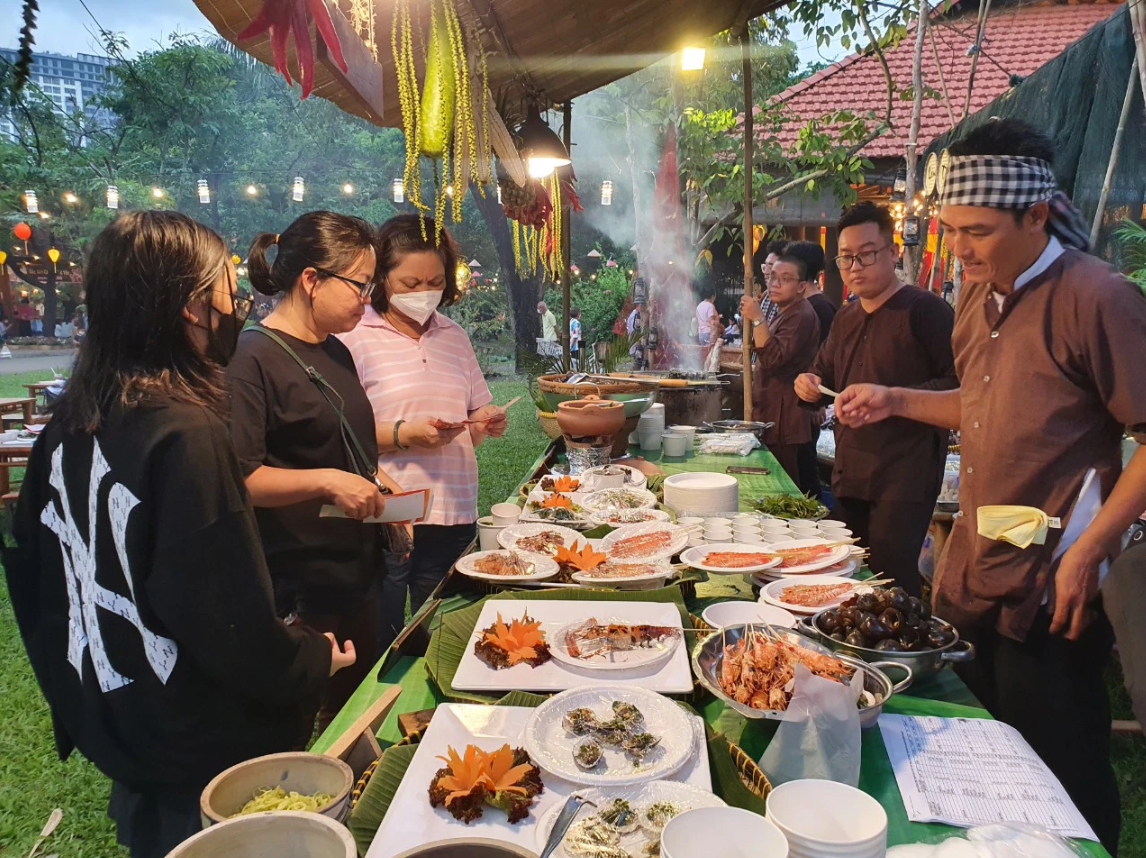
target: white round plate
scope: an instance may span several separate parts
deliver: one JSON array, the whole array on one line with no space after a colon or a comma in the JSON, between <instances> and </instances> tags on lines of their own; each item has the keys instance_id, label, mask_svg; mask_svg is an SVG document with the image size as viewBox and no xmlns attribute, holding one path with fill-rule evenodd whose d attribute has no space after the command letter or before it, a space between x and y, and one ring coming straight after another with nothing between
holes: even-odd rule
<instances>
[{"instance_id":1,"label":"white round plate","mask_svg":"<svg viewBox=\"0 0 1146 858\"><path fill-rule=\"evenodd\" d=\"M730 626L750 624L763 624L794 628L797 622L796 617L786 609L756 602L735 600L712 604L702 613L702 619L714 629Z\"/></svg>"},{"instance_id":2,"label":"white round plate","mask_svg":"<svg viewBox=\"0 0 1146 858\"><path fill-rule=\"evenodd\" d=\"M851 545L837 545L827 554L816 560L801 564L790 566L778 566L775 571L788 575L817 571L833 566L848 558L851 553ZM820 538L814 539L799 539L777 544L774 550L781 551L831 544L828 540Z\"/></svg>"},{"instance_id":3,"label":"white round plate","mask_svg":"<svg viewBox=\"0 0 1146 858\"><path fill-rule=\"evenodd\" d=\"M871 587L852 588L841 596L817 606L806 606L790 604L782 600L782 593L787 587L803 585L833 585L851 583L852 578L835 575L805 575L798 578L788 577L766 583L761 588L760 601L770 606L778 607L795 614L812 615L822 610L838 606L853 595L871 591Z\"/></svg>"},{"instance_id":4,"label":"white round plate","mask_svg":"<svg viewBox=\"0 0 1146 858\"><path fill-rule=\"evenodd\" d=\"M861 562L856 558L848 558L842 563L809 573L800 573L790 574L780 568L776 568L755 574L752 581L761 587L774 581L786 579L797 579L817 575L827 575L844 578L854 577L861 567Z\"/></svg>"},{"instance_id":5,"label":"white round plate","mask_svg":"<svg viewBox=\"0 0 1146 858\"><path fill-rule=\"evenodd\" d=\"M611 805L616 798L628 801L643 821L643 811L653 803L673 802L688 810L726 806L724 802L712 792L690 784L671 781L658 781L634 786L579 790L575 793L593 803L585 805L577 817L577 821L587 818ZM634 831L621 837L620 845L629 855L645 855L648 844L659 841L659 833L645 822ZM557 802L542 816L537 825L537 851L543 851L565 802ZM582 853L566 852L562 842L552 854L552 858L578 858Z\"/></svg>"},{"instance_id":6,"label":"white round plate","mask_svg":"<svg viewBox=\"0 0 1146 858\"><path fill-rule=\"evenodd\" d=\"M650 522L639 524L625 525L611 532L602 540L602 544L610 559L620 563L646 562L667 559L683 550L688 544L689 532L685 529L666 522ZM624 540L663 530L671 535L669 544L661 548L642 555L614 558L613 553L615 547Z\"/></svg>"},{"instance_id":7,"label":"white round plate","mask_svg":"<svg viewBox=\"0 0 1146 858\"><path fill-rule=\"evenodd\" d=\"M750 545L741 543L721 542L690 548L681 555L681 560L694 568L718 575L740 575L760 572L778 566L782 560L775 556L767 562L750 566L732 568L707 565L706 558L710 553L727 552L742 554L766 553L770 550L766 544Z\"/></svg>"},{"instance_id":8,"label":"white round plate","mask_svg":"<svg viewBox=\"0 0 1146 858\"><path fill-rule=\"evenodd\" d=\"M520 523L505 528L498 533L498 543L505 549L515 549L519 540L529 537L536 536L547 531L557 532L561 537L563 545L570 547L576 542L583 542L584 538L579 533L564 526L538 523Z\"/></svg>"},{"instance_id":9,"label":"white round plate","mask_svg":"<svg viewBox=\"0 0 1146 858\"><path fill-rule=\"evenodd\" d=\"M657 505L657 496L646 489L636 489L627 487L619 489L607 489L587 494L583 499L580 504L588 513L605 511L611 509L651 509ZM622 505L616 502L618 497L622 495L631 498L633 505L626 504Z\"/></svg>"},{"instance_id":10,"label":"white round plate","mask_svg":"<svg viewBox=\"0 0 1146 858\"><path fill-rule=\"evenodd\" d=\"M590 513L589 519L596 525L603 525L615 528L629 524L662 521L669 521L671 517L666 511L654 509L628 509L624 510L611 510ZM627 516L630 520L623 520Z\"/></svg>"},{"instance_id":11,"label":"white round plate","mask_svg":"<svg viewBox=\"0 0 1146 858\"><path fill-rule=\"evenodd\" d=\"M474 567L474 563L479 559L488 555L499 554L504 555L509 553L503 549L492 551L479 551L459 558L456 564L458 571L470 577L481 580L506 583L525 581L541 580L555 576L559 570L559 566L554 559L544 555L525 552L516 552L519 556L526 560L534 566L532 573L528 575L514 576L491 575L479 572Z\"/></svg>"},{"instance_id":12,"label":"white round plate","mask_svg":"<svg viewBox=\"0 0 1146 858\"><path fill-rule=\"evenodd\" d=\"M648 573L644 574L621 577L605 577L595 576L591 572L576 572L571 575L572 580L579 584L606 587L643 583L653 585L647 588L643 587L628 587L624 589L651 589L675 574L675 570L666 563L655 561L625 561L624 565L638 565L652 567ZM593 547L595 551L604 551L604 546Z\"/></svg>"},{"instance_id":13,"label":"white round plate","mask_svg":"<svg viewBox=\"0 0 1146 858\"><path fill-rule=\"evenodd\" d=\"M575 668L594 671L644 670L666 661L680 643L683 635L676 629L672 635L655 642L651 646L611 652L603 656L591 657L573 657L566 645L566 634L584 623L574 622L564 625L549 636L550 650L554 660ZM625 618L607 617L598 621L603 625L628 623Z\"/></svg>"},{"instance_id":14,"label":"white round plate","mask_svg":"<svg viewBox=\"0 0 1146 858\"><path fill-rule=\"evenodd\" d=\"M557 694L532 711L523 731L523 746L537 764L546 772L574 783L589 785L628 785L663 779L673 774L692 758L698 738L688 713L674 701L657 693L629 685L598 684L576 688ZM636 764L622 751L605 747L603 762L593 771L584 771L577 766L573 757L574 748L583 737L568 733L562 725L563 716L572 709L583 707L591 708L601 721L611 718L613 701L623 701L637 706L643 715L646 731L660 737L661 741L641 764Z\"/></svg>"}]
</instances>

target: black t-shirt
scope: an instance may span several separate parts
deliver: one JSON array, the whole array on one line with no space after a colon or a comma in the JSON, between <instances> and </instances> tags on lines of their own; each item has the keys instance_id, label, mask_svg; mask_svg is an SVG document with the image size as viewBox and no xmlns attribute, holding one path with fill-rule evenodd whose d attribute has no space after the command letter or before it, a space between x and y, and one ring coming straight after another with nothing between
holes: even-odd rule
<instances>
[{"instance_id":1,"label":"black t-shirt","mask_svg":"<svg viewBox=\"0 0 1146 858\"><path fill-rule=\"evenodd\" d=\"M306 699L318 695L329 674L331 644L317 633L287 627L275 616L270 583L243 479L222 419L200 406L155 402L113 413L95 435L68 432L53 418L34 446L15 515L16 547L5 551L4 562L12 603L37 679L50 706L61 758L77 748L109 777L139 790L154 785L201 785L227 767L253 756L290 749Z\"/></svg>"},{"instance_id":2,"label":"black t-shirt","mask_svg":"<svg viewBox=\"0 0 1146 858\"><path fill-rule=\"evenodd\" d=\"M249 329L240 336L237 351L227 368L231 384L231 432L244 477L264 465L284 469L337 469L355 472L343 440L338 413L303 370L278 343L261 333ZM280 611L293 610L300 599L307 611L340 613L352 605L378 576L378 526L340 518L319 518L319 512L325 501L318 499L303 503L255 511ZM317 345L274 331L341 396L344 413L371 463L378 461L373 410L359 380L353 359L347 347L333 335Z\"/></svg>"},{"instance_id":3,"label":"black t-shirt","mask_svg":"<svg viewBox=\"0 0 1146 858\"><path fill-rule=\"evenodd\" d=\"M819 343L822 345L826 340L830 331L837 309L828 297L814 288L807 298L818 318L820 323Z\"/></svg>"}]
</instances>

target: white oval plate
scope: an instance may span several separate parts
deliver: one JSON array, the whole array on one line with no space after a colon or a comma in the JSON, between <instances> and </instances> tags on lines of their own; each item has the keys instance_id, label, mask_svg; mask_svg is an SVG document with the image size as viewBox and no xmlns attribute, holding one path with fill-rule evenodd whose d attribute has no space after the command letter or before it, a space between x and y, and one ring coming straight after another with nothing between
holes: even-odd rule
<instances>
[{"instance_id":1,"label":"white oval plate","mask_svg":"<svg viewBox=\"0 0 1146 858\"><path fill-rule=\"evenodd\" d=\"M817 560L792 566L778 566L775 570L786 575L798 574L806 572L818 571L837 564L849 557L853 547L849 545L838 545L827 554ZM828 540L820 538L816 539L803 539L780 543L775 546L773 550L780 551L831 544Z\"/></svg>"},{"instance_id":2,"label":"white oval plate","mask_svg":"<svg viewBox=\"0 0 1146 858\"><path fill-rule=\"evenodd\" d=\"M505 528L498 533L498 542L504 549L515 549L519 540L529 537L538 535L546 531L552 531L558 533L562 538L562 543L567 547L571 547L576 541L584 541L583 537L575 531L560 525L532 523L519 523Z\"/></svg>"},{"instance_id":3,"label":"white oval plate","mask_svg":"<svg viewBox=\"0 0 1146 858\"><path fill-rule=\"evenodd\" d=\"M799 578L784 578L764 584L761 589L760 601L768 605L780 608L795 614L812 615L822 610L838 606L853 595L871 591L873 588L863 586L851 589L841 596L817 606L806 606L790 604L782 600L781 595L785 588L802 585L834 585L853 582L851 578L835 575L806 575Z\"/></svg>"},{"instance_id":4,"label":"white oval plate","mask_svg":"<svg viewBox=\"0 0 1146 858\"><path fill-rule=\"evenodd\" d=\"M601 512L610 509L651 509L657 505L657 496L646 489L636 489L627 487L620 489L607 489L587 494L579 504L588 512ZM620 505L614 502L619 493L624 493L632 496L634 501L638 502L638 506Z\"/></svg>"},{"instance_id":5,"label":"white oval plate","mask_svg":"<svg viewBox=\"0 0 1146 858\"><path fill-rule=\"evenodd\" d=\"M766 553L770 550L766 544L750 545L741 543L721 542L690 548L681 555L681 560L694 568L720 575L740 575L761 572L778 566L781 561L777 556L763 564L735 568L711 566L705 562L708 555L715 552L726 552L747 554Z\"/></svg>"},{"instance_id":6,"label":"white oval plate","mask_svg":"<svg viewBox=\"0 0 1146 858\"><path fill-rule=\"evenodd\" d=\"M624 577L599 577L593 576L592 572L576 572L571 575L572 579L579 584L603 587L641 583L659 584L663 580L670 578L675 574L675 570L669 565L656 561L625 561L625 565L647 565L655 567L656 571L651 571L647 574ZM604 546L594 547L595 552L604 550ZM627 588L631 589L646 589L644 588Z\"/></svg>"},{"instance_id":7,"label":"white oval plate","mask_svg":"<svg viewBox=\"0 0 1146 858\"><path fill-rule=\"evenodd\" d=\"M655 642L649 647L639 647L628 650L614 651L605 656L586 658L573 657L569 652L565 642L565 634L584 622L580 621L566 624L549 635L550 652L555 660L574 668L597 671L617 671L647 669L664 661L671 657L683 636L679 630L674 630L674 634ZM627 623L626 618L608 617L599 621L602 625Z\"/></svg>"},{"instance_id":8,"label":"white oval plate","mask_svg":"<svg viewBox=\"0 0 1146 858\"><path fill-rule=\"evenodd\" d=\"M671 517L666 511L654 509L628 509L624 510L613 510L594 512L590 514L589 518L594 524L607 526L615 528L630 524L663 521L669 521ZM612 521L611 516L624 516L627 515L635 516L633 521Z\"/></svg>"},{"instance_id":9,"label":"white oval plate","mask_svg":"<svg viewBox=\"0 0 1146 858\"><path fill-rule=\"evenodd\" d=\"M523 747L544 771L574 783L588 785L628 785L663 779L680 769L693 756L698 738L686 710L667 697L638 687L623 685L598 684L576 688L557 694L534 709L525 726L522 736ZM646 731L660 737L661 742L640 765L635 765L623 751L604 748L604 764L589 773L577 767L573 757L574 748L583 737L569 734L562 725L563 716L573 708L589 707L602 721L612 717L612 701L624 701L637 706L644 716Z\"/></svg>"},{"instance_id":10,"label":"white oval plate","mask_svg":"<svg viewBox=\"0 0 1146 858\"><path fill-rule=\"evenodd\" d=\"M856 558L849 558L839 564L809 573L787 574L784 570L777 568L754 574L752 582L762 587L772 582L785 579L792 580L821 575L826 575L844 578L852 578L861 569L861 562Z\"/></svg>"},{"instance_id":11,"label":"white oval plate","mask_svg":"<svg viewBox=\"0 0 1146 858\"><path fill-rule=\"evenodd\" d=\"M534 565L533 571L530 575L512 576L491 575L478 572L474 567L474 563L482 557L494 554L508 554L506 550L493 550L476 552L459 558L456 564L458 571L470 577L481 580L507 583L525 581L541 580L555 576L559 570L559 566L554 559L544 555L525 552L516 552L523 558Z\"/></svg>"},{"instance_id":12,"label":"white oval plate","mask_svg":"<svg viewBox=\"0 0 1146 858\"><path fill-rule=\"evenodd\" d=\"M587 818L610 805L617 798L628 801L641 817L649 805L660 802L671 802L681 805L690 810L726 806L725 802L711 792L690 784L671 781L659 781L635 786L577 790L577 794L588 800L593 805L586 804L576 820ZM641 823L636 830L622 837L619 845L631 855L644 855L648 844L659 840L659 833ZM543 851L559 815L564 806L564 802L557 802L537 822L537 851ZM580 853L566 852L562 842L552 854L552 858L578 858Z\"/></svg>"},{"instance_id":13,"label":"white oval plate","mask_svg":"<svg viewBox=\"0 0 1146 858\"><path fill-rule=\"evenodd\" d=\"M625 525L609 533L601 542L610 559L620 563L645 562L668 559L684 549L688 545L689 533L686 529L665 522L650 522L639 524ZM618 543L629 538L663 530L671 534L668 546L638 556L613 557L613 552Z\"/></svg>"},{"instance_id":14,"label":"white oval plate","mask_svg":"<svg viewBox=\"0 0 1146 858\"><path fill-rule=\"evenodd\" d=\"M645 489L647 486L647 476L634 467L627 465L614 463L610 466L620 468L626 471L625 488L640 489ZM592 487L594 474L601 468L590 468L585 471L578 477L587 488Z\"/></svg>"}]
</instances>

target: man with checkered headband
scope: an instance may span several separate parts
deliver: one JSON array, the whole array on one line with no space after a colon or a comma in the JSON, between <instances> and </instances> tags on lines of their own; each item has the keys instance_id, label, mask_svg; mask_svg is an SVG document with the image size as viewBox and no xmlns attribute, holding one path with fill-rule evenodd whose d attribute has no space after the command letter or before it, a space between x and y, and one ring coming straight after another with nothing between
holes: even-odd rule
<instances>
[{"instance_id":1,"label":"man with checkered headband","mask_svg":"<svg viewBox=\"0 0 1146 858\"><path fill-rule=\"evenodd\" d=\"M890 417L906 418L961 431L960 510L934 581L934 610L977 646L977 657L959 673L994 716L1016 727L1056 774L1105 847L1115 854L1120 826L1119 790L1109 761L1110 713L1102 672L1114 639L1098 592L1109 561L1118 552L1122 535L1146 505L1146 452L1139 446L1123 472L1120 441L1127 426L1141 444L1146 436L1146 296L1089 250L1082 217L1055 182L1052 143L1034 128L1017 120L990 120L952 145L940 212L945 241L963 265L964 276L952 341L960 389L940 392L858 385L841 392L836 411L845 425L863 425Z\"/></svg>"}]
</instances>

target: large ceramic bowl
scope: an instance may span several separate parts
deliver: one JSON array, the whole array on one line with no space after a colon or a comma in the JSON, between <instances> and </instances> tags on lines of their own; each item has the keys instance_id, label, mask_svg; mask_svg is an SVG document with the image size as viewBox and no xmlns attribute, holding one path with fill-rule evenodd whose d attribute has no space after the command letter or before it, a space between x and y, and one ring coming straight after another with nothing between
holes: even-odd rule
<instances>
[{"instance_id":1,"label":"large ceramic bowl","mask_svg":"<svg viewBox=\"0 0 1146 858\"><path fill-rule=\"evenodd\" d=\"M255 758L238 764L226 770L214 778L203 791L200 803L201 817L205 827L229 819L262 790L279 787L288 792L294 791L304 795L323 793L334 796L332 801L318 811L322 815L341 821L348 807L350 794L355 782L352 769L343 761L323 755L303 752L287 752Z\"/></svg>"},{"instance_id":2,"label":"large ceramic bowl","mask_svg":"<svg viewBox=\"0 0 1146 858\"><path fill-rule=\"evenodd\" d=\"M538 389L548 405L548 411L556 413L560 403L576 399L590 393L599 395L601 399L620 402L624 404L626 418L634 418L648 410L657 400L657 383L652 381L648 384L596 382L582 382L575 386L565 383L565 375L547 375L538 378Z\"/></svg>"},{"instance_id":3,"label":"large ceramic bowl","mask_svg":"<svg viewBox=\"0 0 1146 858\"><path fill-rule=\"evenodd\" d=\"M356 842L347 829L333 820L318 814L292 811L261 813L228 820L201 831L172 850L166 858L357 858Z\"/></svg>"}]
</instances>

